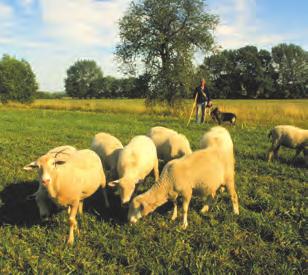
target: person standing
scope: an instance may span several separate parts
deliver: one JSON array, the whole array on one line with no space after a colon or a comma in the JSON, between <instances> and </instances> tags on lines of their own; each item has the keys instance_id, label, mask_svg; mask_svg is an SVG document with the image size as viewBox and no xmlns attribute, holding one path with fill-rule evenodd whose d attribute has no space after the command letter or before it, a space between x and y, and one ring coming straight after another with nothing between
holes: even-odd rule
<instances>
[{"instance_id":1,"label":"person standing","mask_svg":"<svg viewBox=\"0 0 308 275\"><path fill-rule=\"evenodd\" d=\"M206 88L206 83L205 79L201 79L200 84L199 86L195 88L194 97L194 98L196 101L196 121L198 124L198 115L201 108L201 123L205 122L204 121L205 115L205 108L210 106L211 104L210 100L210 96L207 86Z\"/></svg>"}]
</instances>

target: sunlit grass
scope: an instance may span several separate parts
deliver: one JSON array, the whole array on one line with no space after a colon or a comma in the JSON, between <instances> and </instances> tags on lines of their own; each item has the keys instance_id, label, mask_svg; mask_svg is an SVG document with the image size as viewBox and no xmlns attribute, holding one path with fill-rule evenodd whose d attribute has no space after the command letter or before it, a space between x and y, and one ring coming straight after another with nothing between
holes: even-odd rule
<instances>
[{"instance_id":1,"label":"sunlit grass","mask_svg":"<svg viewBox=\"0 0 308 275\"><path fill-rule=\"evenodd\" d=\"M188 215L189 225L186 231L181 229L182 213L180 199L179 204L179 220L170 221L172 204L167 204L133 226L127 224L127 209L120 206L119 196L109 189L108 194L111 205L110 210L104 207L102 196L100 192L85 201L85 215L78 219L80 232L73 247L66 247L65 242L68 232L67 211L56 212L47 222L43 223L39 220L37 208L33 200L27 200L27 196L38 188L37 173L25 172L22 167L53 147L65 144L73 145L79 149L88 148L94 135L101 131L109 132L117 137L126 145L134 135L145 134L152 126L161 125L172 128L186 135L191 144L193 150L198 150L200 138L204 132L215 124L211 123L201 125L193 123L187 128L186 121L170 116L159 116L139 113L63 111L10 108L0 108L0 234L1 238L0 251L0 274L220 274L304 274L306 256L305 225L306 210L304 196L307 186L308 173L301 155L293 166L290 162L295 150L281 149L279 161L268 164L265 157L269 142L267 138L268 125L227 126L235 145L236 171L236 183L240 206L240 216L233 215L230 199L226 192L218 194L210 211L204 216L199 213L204 201L194 195L192 199ZM155 181L151 175L139 188L138 192L145 192ZM239 110L242 103L228 101L224 107ZM307 119L302 126L308 128ZM131 101L133 107L137 102Z\"/></svg>"},{"instance_id":2,"label":"sunlit grass","mask_svg":"<svg viewBox=\"0 0 308 275\"><path fill-rule=\"evenodd\" d=\"M185 100L183 104L178 107L171 108L164 104L159 104L151 108L147 108L143 99L101 99L97 100L91 99L84 100L66 99L57 100L49 99L37 100L31 104L26 105L12 102L6 105L7 107L22 108L48 109L61 110L74 110L95 112L116 113L144 114L155 115L165 115L177 117L184 121L187 120L191 111L192 101ZM267 124L292 124L302 126L304 121L308 120L308 99L300 100L213 100L214 106L218 106L223 111L236 113L238 119L238 123L243 125L264 123Z\"/></svg>"}]
</instances>

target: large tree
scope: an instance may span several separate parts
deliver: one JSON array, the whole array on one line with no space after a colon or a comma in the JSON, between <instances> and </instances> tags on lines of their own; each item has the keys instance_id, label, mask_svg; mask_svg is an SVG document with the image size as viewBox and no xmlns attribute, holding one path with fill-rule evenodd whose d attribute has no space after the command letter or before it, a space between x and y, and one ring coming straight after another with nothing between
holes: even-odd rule
<instances>
[{"instance_id":1,"label":"large tree","mask_svg":"<svg viewBox=\"0 0 308 275\"><path fill-rule=\"evenodd\" d=\"M123 63L129 72L135 72L136 67L140 68L141 61L144 71L152 76L149 87L148 99L162 99L172 103L177 96L182 93L189 90L194 73L192 59L197 49L206 52L212 49L214 44L212 32L218 23L217 17L208 13L206 9L205 1L201 0L136 0L131 3L126 13L119 23L121 41L116 50L116 54Z\"/></svg>"},{"instance_id":2,"label":"large tree","mask_svg":"<svg viewBox=\"0 0 308 275\"><path fill-rule=\"evenodd\" d=\"M67 77L65 80L65 86L66 92L69 96L73 97L82 98L91 98L96 97L99 93L100 85L99 85L103 76L102 72L100 68L95 61L89 60L79 60L74 63L67 71Z\"/></svg>"},{"instance_id":3,"label":"large tree","mask_svg":"<svg viewBox=\"0 0 308 275\"><path fill-rule=\"evenodd\" d=\"M281 44L272 48L272 56L277 74L277 82L276 80L277 92L276 97L289 98L308 97L308 52L304 50L299 46L292 44Z\"/></svg>"},{"instance_id":4,"label":"large tree","mask_svg":"<svg viewBox=\"0 0 308 275\"><path fill-rule=\"evenodd\" d=\"M32 70L31 66L27 61L23 60L20 61L15 58L8 55L4 55L0 62L0 102L5 103L10 100L22 102L31 102L34 98L35 93L37 92L38 86L35 75Z\"/></svg>"}]
</instances>

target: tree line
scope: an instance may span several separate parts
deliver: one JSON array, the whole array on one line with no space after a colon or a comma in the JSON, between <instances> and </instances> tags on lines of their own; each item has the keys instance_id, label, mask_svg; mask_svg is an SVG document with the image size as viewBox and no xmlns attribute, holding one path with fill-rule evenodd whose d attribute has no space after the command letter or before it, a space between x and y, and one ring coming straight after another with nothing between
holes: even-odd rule
<instances>
[{"instance_id":1,"label":"tree line","mask_svg":"<svg viewBox=\"0 0 308 275\"><path fill-rule=\"evenodd\" d=\"M264 49L259 50L254 46L248 46L233 50L224 50L217 54L205 58L204 62L199 68L199 75L203 75L208 77L209 87L214 97L219 98L248 98L252 99L257 98L308 98L308 52L296 45L292 44L279 44L271 49L271 52Z\"/></svg>"},{"instance_id":2,"label":"tree line","mask_svg":"<svg viewBox=\"0 0 308 275\"><path fill-rule=\"evenodd\" d=\"M296 45L292 44L279 44L269 51L252 46L246 46L238 49L230 50L224 50L218 53L205 58L203 64L195 68L190 80L190 87L185 90L183 86L176 89L182 89L182 91L169 91L169 93L174 93L183 98L191 98L195 86L198 85L199 78L205 78L209 89L213 98L230 98L234 99L239 98L253 99L262 98L308 98L308 52ZM78 61L68 69L65 83L66 91L69 96L80 98L145 98L153 96L150 89L150 75L142 75L137 78L132 77L128 78L120 79L108 76L104 78L101 70L94 61L83 60L85 61ZM156 97L165 96L164 91L160 90L156 92L161 94Z\"/></svg>"}]
</instances>

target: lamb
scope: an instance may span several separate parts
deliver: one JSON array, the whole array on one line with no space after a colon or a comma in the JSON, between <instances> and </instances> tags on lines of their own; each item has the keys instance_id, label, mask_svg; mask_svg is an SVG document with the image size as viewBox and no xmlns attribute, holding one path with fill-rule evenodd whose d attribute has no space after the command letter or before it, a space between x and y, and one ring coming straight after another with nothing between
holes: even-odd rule
<instances>
[{"instance_id":1,"label":"lamb","mask_svg":"<svg viewBox=\"0 0 308 275\"><path fill-rule=\"evenodd\" d=\"M91 149L97 153L101 159L106 174L106 170L110 170L110 178L113 180L117 178L118 177L117 172L117 164L119 156L120 153L123 148L123 146L121 142L115 137L107 133L100 133L96 134L92 142Z\"/></svg>"},{"instance_id":2,"label":"lamb","mask_svg":"<svg viewBox=\"0 0 308 275\"><path fill-rule=\"evenodd\" d=\"M158 181L159 175L157 153L156 148L152 140L146 136L140 135L134 137L123 149L120 154L117 166L117 171L120 178L115 181L109 182L108 185L112 187L117 187L120 191L120 195L122 204L129 202L133 193L135 189L135 185L143 181L148 174L153 170L154 170L155 181Z\"/></svg>"},{"instance_id":3,"label":"lamb","mask_svg":"<svg viewBox=\"0 0 308 275\"><path fill-rule=\"evenodd\" d=\"M147 135L152 139L155 144L156 148L157 148L158 158L164 160L166 163L170 160L184 156L192 153L189 142L185 136L176 132L174 130L159 126L151 128Z\"/></svg>"},{"instance_id":4,"label":"lamb","mask_svg":"<svg viewBox=\"0 0 308 275\"><path fill-rule=\"evenodd\" d=\"M38 190L33 194L27 197L30 199L30 198L34 198L36 202L39 212L41 220L43 220L50 216L50 199L47 191L41 183L40 182ZM63 146L55 147L47 152L46 155L50 154L51 155L55 156L56 155L62 159L62 160L66 160L70 157L72 153L76 152L77 150L74 146L65 145Z\"/></svg>"},{"instance_id":5,"label":"lamb","mask_svg":"<svg viewBox=\"0 0 308 275\"><path fill-rule=\"evenodd\" d=\"M173 201L174 207L171 220L177 219L177 205L176 200L179 195L183 197L183 228L185 229L188 225L187 219L188 207L194 190L202 196L208 196L207 202L200 211L205 214L209 209L209 204L214 198L219 187L223 185L226 186L231 197L234 213L238 215L239 211L238 197L235 189L234 174L234 167L233 144L229 133L225 130L225 135L217 135L215 130L212 138L216 139L220 138L219 142L208 142L209 146L205 149L198 150L189 155L168 162L164 168L158 182L153 185L148 191L134 198L129 206L128 219L130 223L136 223L142 217L147 215L161 205L169 200ZM208 141L211 135L211 130L207 135ZM223 143L227 144L222 148L218 145Z\"/></svg>"},{"instance_id":6,"label":"lamb","mask_svg":"<svg viewBox=\"0 0 308 275\"><path fill-rule=\"evenodd\" d=\"M38 168L40 184L46 189L50 198L57 204L63 207L69 207L69 222L70 228L67 244L73 244L74 240L74 231L77 230L77 226L76 215L78 210L80 215L82 214L83 202L84 199L90 196L101 186L104 192L105 191L106 181L101 161L98 155L91 150L86 149L72 153L70 157L59 158L59 154L47 154L40 157L35 161L25 166L24 169L29 171ZM105 192L104 193L105 202L108 207L109 203Z\"/></svg>"},{"instance_id":7,"label":"lamb","mask_svg":"<svg viewBox=\"0 0 308 275\"><path fill-rule=\"evenodd\" d=\"M292 160L293 163L302 150L305 156L305 150L308 150L308 131L294 126L286 125L279 125L270 130L268 137L272 139L272 144L268 151L268 161L270 162L274 156L277 160L278 156L278 151L281 145L289 148L296 149L296 153ZM306 155L305 158L306 160Z\"/></svg>"}]
</instances>

